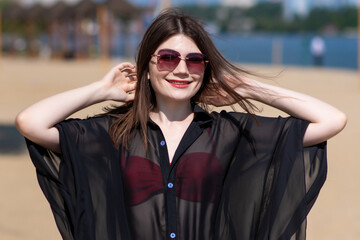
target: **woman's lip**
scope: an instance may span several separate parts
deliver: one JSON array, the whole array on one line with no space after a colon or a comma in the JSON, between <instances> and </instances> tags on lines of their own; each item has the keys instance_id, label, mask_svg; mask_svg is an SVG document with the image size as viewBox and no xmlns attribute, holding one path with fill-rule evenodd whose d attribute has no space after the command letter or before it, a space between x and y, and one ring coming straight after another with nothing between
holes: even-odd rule
<instances>
[{"instance_id":1,"label":"woman's lip","mask_svg":"<svg viewBox=\"0 0 360 240\"><path fill-rule=\"evenodd\" d=\"M181 88L185 88L189 86L189 84L193 81L179 80L174 80L166 79L166 81L168 81L170 85L174 86L172 87Z\"/></svg>"},{"instance_id":2,"label":"woman's lip","mask_svg":"<svg viewBox=\"0 0 360 240\"><path fill-rule=\"evenodd\" d=\"M167 79L165 80L171 83L176 83L185 84L189 84L193 81L183 80L179 80L171 79Z\"/></svg>"}]
</instances>

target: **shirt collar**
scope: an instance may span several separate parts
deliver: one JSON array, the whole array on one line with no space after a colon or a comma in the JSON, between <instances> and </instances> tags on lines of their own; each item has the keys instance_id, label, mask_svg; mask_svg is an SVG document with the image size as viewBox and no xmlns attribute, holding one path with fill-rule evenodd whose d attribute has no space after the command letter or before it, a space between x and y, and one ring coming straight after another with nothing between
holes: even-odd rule
<instances>
[{"instance_id":1,"label":"shirt collar","mask_svg":"<svg viewBox=\"0 0 360 240\"><path fill-rule=\"evenodd\" d=\"M214 119L212 115L199 106L195 104L194 103L193 111L195 115L194 120L196 122L201 126L208 124L210 124L213 120ZM148 124L157 126L157 124L152 121L150 117L148 119Z\"/></svg>"},{"instance_id":2,"label":"shirt collar","mask_svg":"<svg viewBox=\"0 0 360 240\"><path fill-rule=\"evenodd\" d=\"M194 121L198 122L201 126L212 122L214 118L213 117L212 115L199 106L198 105L194 105L194 109L193 111L195 115Z\"/></svg>"}]
</instances>

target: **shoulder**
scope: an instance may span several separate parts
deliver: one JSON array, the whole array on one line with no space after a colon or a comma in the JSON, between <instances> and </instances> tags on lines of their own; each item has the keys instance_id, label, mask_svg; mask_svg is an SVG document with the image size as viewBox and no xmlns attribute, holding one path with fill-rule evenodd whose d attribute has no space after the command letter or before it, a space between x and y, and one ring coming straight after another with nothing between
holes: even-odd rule
<instances>
[{"instance_id":1,"label":"shoulder","mask_svg":"<svg viewBox=\"0 0 360 240\"><path fill-rule=\"evenodd\" d=\"M112 124L116 119L117 118L107 115L98 115L100 116L89 117L85 119L73 118L67 119L63 121L56 125L56 127L60 130L72 133L76 133L80 134L85 133L99 133L104 132L108 133L109 130Z\"/></svg>"},{"instance_id":2,"label":"shoulder","mask_svg":"<svg viewBox=\"0 0 360 240\"><path fill-rule=\"evenodd\" d=\"M296 125L301 125L306 128L308 123L309 122L289 116L290 117L284 117L280 116L274 117L263 116L241 112L228 111L224 110L218 111L213 111L209 113L201 108L197 108L196 114L201 113L201 119L213 122L212 123L212 127L218 129L223 129L228 128L233 129L237 128L238 129L249 131L249 132L256 131L261 133L262 131L271 132L277 130L277 131L287 126L288 127Z\"/></svg>"},{"instance_id":3,"label":"shoulder","mask_svg":"<svg viewBox=\"0 0 360 240\"><path fill-rule=\"evenodd\" d=\"M251 115L247 113L237 112L230 112L223 110L219 112L214 111L209 114L213 117L215 123L222 125L227 124L238 126L242 126L248 122L249 120L252 121L252 117Z\"/></svg>"},{"instance_id":4,"label":"shoulder","mask_svg":"<svg viewBox=\"0 0 360 240\"><path fill-rule=\"evenodd\" d=\"M238 112L229 112L224 110L220 112L212 112L211 115L214 119L215 123L220 126L232 125L244 130L251 132L258 132L261 136L265 132L269 133L281 131L285 128L291 128L295 126L299 126L303 129L307 127L308 123L307 121L295 118L290 116L286 117L281 116L273 117L264 116L256 115L252 115L248 113Z\"/></svg>"},{"instance_id":5,"label":"shoulder","mask_svg":"<svg viewBox=\"0 0 360 240\"><path fill-rule=\"evenodd\" d=\"M100 116L91 117L84 119L68 119L56 125L59 131L61 149L63 153L71 151L71 149L76 149L80 155L81 154L88 156L92 154L95 156L101 152L109 152L109 155L114 149L113 144L109 132L111 125L116 118L105 115Z\"/></svg>"}]
</instances>

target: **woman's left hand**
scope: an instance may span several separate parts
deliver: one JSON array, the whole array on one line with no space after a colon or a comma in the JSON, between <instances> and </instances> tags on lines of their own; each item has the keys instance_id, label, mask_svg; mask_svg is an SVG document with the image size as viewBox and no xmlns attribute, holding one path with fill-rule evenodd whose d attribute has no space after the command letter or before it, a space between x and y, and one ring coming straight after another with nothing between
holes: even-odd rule
<instances>
[{"instance_id":1,"label":"woman's left hand","mask_svg":"<svg viewBox=\"0 0 360 240\"><path fill-rule=\"evenodd\" d=\"M236 102L231 96L216 83L210 83L205 91L205 95L204 100L206 104L212 105L218 107L229 106L235 104Z\"/></svg>"},{"instance_id":2,"label":"woman's left hand","mask_svg":"<svg viewBox=\"0 0 360 240\"><path fill-rule=\"evenodd\" d=\"M209 83L205 92L205 103L218 107L227 106L229 106L237 103L237 102L228 92L223 89L219 83ZM228 74L224 74L222 77L224 82L228 84L230 88L236 90L237 94L241 96L243 99L247 98L246 89L241 86L244 84L246 85L247 78L243 76L234 77L234 76Z\"/></svg>"}]
</instances>

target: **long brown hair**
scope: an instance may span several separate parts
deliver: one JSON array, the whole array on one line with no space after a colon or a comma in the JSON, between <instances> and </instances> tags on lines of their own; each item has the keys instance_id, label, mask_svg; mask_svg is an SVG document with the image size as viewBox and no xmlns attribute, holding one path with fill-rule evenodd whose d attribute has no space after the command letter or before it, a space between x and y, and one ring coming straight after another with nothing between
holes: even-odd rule
<instances>
[{"instance_id":1,"label":"long brown hair","mask_svg":"<svg viewBox=\"0 0 360 240\"><path fill-rule=\"evenodd\" d=\"M234 84L244 87L249 87L243 83L240 76L251 73L234 65L225 58L217 49L207 33L198 20L185 15L178 10L174 9L167 9L160 13L158 17L154 20L145 33L143 38L138 47L136 60L137 76L137 84L135 98L132 103L128 103L122 106L108 110L108 114L117 116L119 118L111 125L110 134L116 147L121 143L126 149L133 130L138 127L140 128L146 150L148 145L147 132L147 123L150 111L152 111L156 105L156 99L151 86L148 81L149 63L152 55L160 44L176 34L182 34L191 38L195 43L203 54L208 57L209 62L205 70L202 86L192 100L194 103L206 108L206 104L204 98L209 93L222 89L248 113L252 113L255 107L248 101L235 92L234 88ZM237 82L229 82L228 78L224 78L225 75L232 76Z\"/></svg>"}]
</instances>

